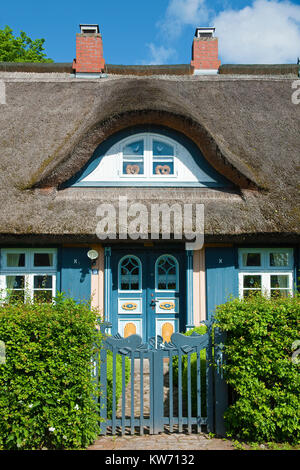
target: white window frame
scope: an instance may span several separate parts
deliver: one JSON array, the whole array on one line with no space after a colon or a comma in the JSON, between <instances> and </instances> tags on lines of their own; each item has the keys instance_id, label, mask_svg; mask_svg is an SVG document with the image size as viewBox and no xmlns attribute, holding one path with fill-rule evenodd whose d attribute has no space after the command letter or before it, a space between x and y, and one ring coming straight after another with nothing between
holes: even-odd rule
<instances>
[{"instance_id":1,"label":"white window frame","mask_svg":"<svg viewBox=\"0 0 300 470\"><path fill-rule=\"evenodd\" d=\"M1 259L0 282L0 289L2 301L5 296L6 286L6 276L24 276L25 301L32 301L34 297L34 290L51 290L53 299L56 295L57 260L57 249L53 248L6 248L1 250ZM45 253L53 255L53 265L50 267L34 267L34 253ZM25 267L8 267L6 263L6 255L10 253L14 254L21 253L25 253ZM52 276L52 289L34 289L34 275L43 276Z\"/></svg>"},{"instance_id":2,"label":"white window frame","mask_svg":"<svg viewBox=\"0 0 300 470\"><path fill-rule=\"evenodd\" d=\"M143 134L138 134L130 137L120 142L118 150L119 170L119 177L127 179L130 178L144 179L148 181L160 179L167 179L169 178L174 179L178 178L177 160L176 156L178 153L178 146L175 141L158 134L149 134L145 133ZM143 140L144 144L144 151L143 155L138 155L135 157L143 157L144 169L144 174L129 174L123 173L123 168L124 158L130 157L130 155L123 156L123 147L138 140ZM153 164L159 156L153 156L153 140L160 140L174 148L174 156L164 156L173 160L174 174L157 174L153 173ZM162 154L161 158L164 158Z\"/></svg>"},{"instance_id":3,"label":"white window frame","mask_svg":"<svg viewBox=\"0 0 300 470\"><path fill-rule=\"evenodd\" d=\"M284 290L288 291L290 295L293 295L293 282L294 278L293 265L293 248L241 248L239 251L239 297L244 298L244 291L253 290L250 288L244 288L244 276L261 276L261 289L257 289L264 295L269 298L271 297L271 276L275 275L279 276L284 275L288 276L289 284L289 288L276 288L276 290ZM288 265L283 267L270 265L270 253L288 253ZM243 266L243 253L260 253L261 257L261 266Z\"/></svg>"}]
</instances>

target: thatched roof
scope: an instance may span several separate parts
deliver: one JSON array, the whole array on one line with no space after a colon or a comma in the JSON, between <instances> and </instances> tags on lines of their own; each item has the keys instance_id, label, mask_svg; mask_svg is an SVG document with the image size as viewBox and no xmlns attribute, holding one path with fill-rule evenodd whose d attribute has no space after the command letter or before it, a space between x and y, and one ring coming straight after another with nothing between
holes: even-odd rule
<instances>
[{"instance_id":1,"label":"thatched roof","mask_svg":"<svg viewBox=\"0 0 300 470\"><path fill-rule=\"evenodd\" d=\"M0 198L1 202L0 223L0 240L11 243L20 238L35 243L39 240L79 240L89 242L96 239L95 232L97 222L96 209L101 202L117 203L119 195L127 194L129 198L148 204L155 201L176 202L196 202L205 204L206 241L254 241L272 240L278 244L299 241L300 225L299 192L300 107L291 101L293 76L268 75L264 76L222 75L211 77L182 75L141 77L113 75L97 80L72 79L68 73L34 73L0 72L0 80L5 80L6 104L0 105ZM174 129L184 134L195 142L211 165L232 182L232 188L224 190L191 188L108 188L71 188L60 190L60 185L70 178L85 165L98 145L118 130L140 124L155 124Z\"/></svg>"}]
</instances>

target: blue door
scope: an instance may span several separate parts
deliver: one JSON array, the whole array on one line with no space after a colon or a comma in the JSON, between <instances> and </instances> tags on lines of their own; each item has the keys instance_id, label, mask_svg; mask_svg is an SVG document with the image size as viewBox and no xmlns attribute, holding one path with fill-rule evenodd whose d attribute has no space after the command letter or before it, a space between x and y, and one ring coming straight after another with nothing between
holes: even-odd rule
<instances>
[{"instance_id":1,"label":"blue door","mask_svg":"<svg viewBox=\"0 0 300 470\"><path fill-rule=\"evenodd\" d=\"M169 341L172 333L179 331L185 331L186 320L184 307L185 303L185 258L183 250L148 250L136 248L134 250L112 249L111 267L112 271L112 314L113 334L118 333L122 336L126 337L132 334L139 334L145 341L156 335L162 336L165 341Z\"/></svg>"}]
</instances>

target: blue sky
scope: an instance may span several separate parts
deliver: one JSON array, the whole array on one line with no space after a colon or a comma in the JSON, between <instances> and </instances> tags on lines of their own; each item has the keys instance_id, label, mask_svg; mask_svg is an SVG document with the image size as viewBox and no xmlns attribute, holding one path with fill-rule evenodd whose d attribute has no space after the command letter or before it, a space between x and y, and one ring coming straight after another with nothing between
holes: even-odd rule
<instances>
[{"instance_id":1,"label":"blue sky","mask_svg":"<svg viewBox=\"0 0 300 470\"><path fill-rule=\"evenodd\" d=\"M79 30L79 23L98 23L103 37L104 57L107 63L116 64L148 64L189 63L191 58L191 46L196 26L215 26L219 42L220 57L223 63L295 63L300 53L300 0L224 0L117 0L111 1L97 0L54 0L50 2L15 0L1 5L0 16L0 28L9 25L18 35L21 29L34 39L43 37L47 40L45 44L47 55L57 62L71 62L75 56L75 35Z\"/></svg>"}]
</instances>

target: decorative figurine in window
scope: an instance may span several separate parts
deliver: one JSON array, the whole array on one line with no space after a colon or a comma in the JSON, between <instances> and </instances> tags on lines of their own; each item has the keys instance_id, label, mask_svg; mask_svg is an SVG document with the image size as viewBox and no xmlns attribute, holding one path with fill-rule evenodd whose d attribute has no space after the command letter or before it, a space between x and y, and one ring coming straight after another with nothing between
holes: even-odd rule
<instances>
[{"instance_id":1,"label":"decorative figurine in window","mask_svg":"<svg viewBox=\"0 0 300 470\"><path fill-rule=\"evenodd\" d=\"M126 173L129 174L138 174L140 170L139 166L138 165L134 165L128 164L126 167Z\"/></svg>"},{"instance_id":2,"label":"decorative figurine in window","mask_svg":"<svg viewBox=\"0 0 300 470\"><path fill-rule=\"evenodd\" d=\"M169 174L171 170L169 165L157 165L155 169L155 173L158 174Z\"/></svg>"}]
</instances>

